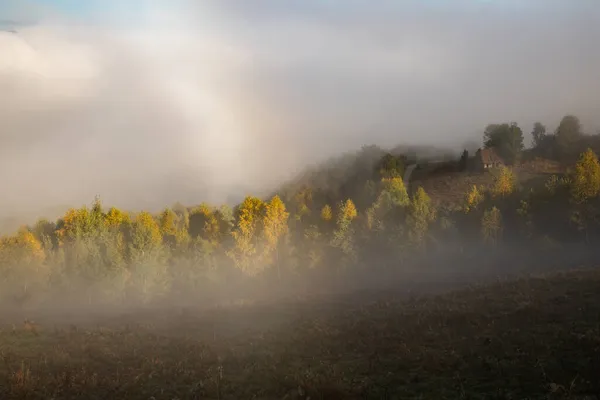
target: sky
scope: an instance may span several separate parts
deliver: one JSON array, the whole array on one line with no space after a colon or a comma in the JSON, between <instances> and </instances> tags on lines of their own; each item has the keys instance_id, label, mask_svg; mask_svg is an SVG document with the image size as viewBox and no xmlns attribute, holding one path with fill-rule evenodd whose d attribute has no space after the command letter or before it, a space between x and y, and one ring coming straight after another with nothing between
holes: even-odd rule
<instances>
[{"instance_id":1,"label":"sky","mask_svg":"<svg viewBox=\"0 0 600 400\"><path fill-rule=\"evenodd\" d=\"M565 113L578 115L588 133L600 130L600 51L600 3L596 0L222 0L85 0L0 0L0 29L16 28L16 33L0 32L0 180L5 188L0 203L0 217L41 214L54 207L79 206L99 195L106 203L132 209L157 209L179 200L185 204L223 201L270 189L310 163L367 145L436 144L461 148L466 141L481 142L482 131L488 123L517 121L528 133L536 120L545 123L551 131Z\"/></svg>"}]
</instances>

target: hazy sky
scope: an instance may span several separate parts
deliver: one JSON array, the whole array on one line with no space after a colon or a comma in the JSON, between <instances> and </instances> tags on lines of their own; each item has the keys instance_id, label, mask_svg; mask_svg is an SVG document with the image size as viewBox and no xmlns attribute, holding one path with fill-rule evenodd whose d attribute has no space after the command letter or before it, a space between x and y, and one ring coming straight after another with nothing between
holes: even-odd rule
<instances>
[{"instance_id":1,"label":"hazy sky","mask_svg":"<svg viewBox=\"0 0 600 400\"><path fill-rule=\"evenodd\" d=\"M518 121L527 133L534 121L541 120L552 130L564 113L578 114L589 133L600 128L600 5L597 0L249 0L134 0L0 0L0 28L17 27L17 33L0 32L0 180L4 185L0 203L0 216L34 212L44 207L89 203L97 193L107 202L130 208L159 207L180 200L185 203L224 200L229 194L242 195L252 188L262 189L278 182L306 163L366 144L437 143L460 146L468 138L479 140L486 123Z\"/></svg>"}]
</instances>

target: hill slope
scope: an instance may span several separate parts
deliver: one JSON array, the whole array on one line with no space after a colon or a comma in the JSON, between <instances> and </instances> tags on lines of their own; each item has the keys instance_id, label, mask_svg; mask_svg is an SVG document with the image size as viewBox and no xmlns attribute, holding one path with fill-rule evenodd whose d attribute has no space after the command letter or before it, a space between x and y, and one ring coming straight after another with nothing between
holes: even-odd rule
<instances>
[{"instance_id":1,"label":"hill slope","mask_svg":"<svg viewBox=\"0 0 600 400\"><path fill-rule=\"evenodd\" d=\"M403 300L390 294L386 300L331 303L259 305L178 316L153 315L151 326L139 316L104 323L105 328L56 328L48 322L37 328L31 324L0 332L4 362L0 366L0 378L7 384L0 387L1 398L69 398L85 394L85 398L144 399L203 398L218 399L307 399L399 398L514 399L595 399L600 390L597 373L600 368L600 270L587 270L519 280L452 292L444 295Z\"/></svg>"}]
</instances>

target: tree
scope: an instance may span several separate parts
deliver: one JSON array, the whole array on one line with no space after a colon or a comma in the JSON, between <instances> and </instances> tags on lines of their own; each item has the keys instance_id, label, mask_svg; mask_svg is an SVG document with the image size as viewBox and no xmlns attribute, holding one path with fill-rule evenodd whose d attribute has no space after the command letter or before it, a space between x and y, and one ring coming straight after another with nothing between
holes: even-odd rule
<instances>
[{"instance_id":1,"label":"tree","mask_svg":"<svg viewBox=\"0 0 600 400\"><path fill-rule=\"evenodd\" d=\"M322 208L321 213L321 220L326 223L327 223L332 220L333 216L332 209L330 208L332 207L327 204Z\"/></svg>"},{"instance_id":2,"label":"tree","mask_svg":"<svg viewBox=\"0 0 600 400\"><path fill-rule=\"evenodd\" d=\"M532 146L533 148L537 148L541 146L544 141L546 137L546 128L543 124L539 122L535 122L534 125L532 132Z\"/></svg>"},{"instance_id":3,"label":"tree","mask_svg":"<svg viewBox=\"0 0 600 400\"><path fill-rule=\"evenodd\" d=\"M496 177L492 191L494 195L503 197L509 195L513 193L515 189L515 184L516 180L513 171L508 167L502 167L500 170L499 175Z\"/></svg>"},{"instance_id":4,"label":"tree","mask_svg":"<svg viewBox=\"0 0 600 400\"><path fill-rule=\"evenodd\" d=\"M383 191L389 193L391 197L392 203L397 206L406 206L410 203L410 199L403 181L402 177L394 177L392 178L383 178L382 181Z\"/></svg>"},{"instance_id":5,"label":"tree","mask_svg":"<svg viewBox=\"0 0 600 400\"><path fill-rule=\"evenodd\" d=\"M356 250L354 246L354 231L351 225L358 214L355 205L351 199L348 199L340 205L339 211L336 223L336 229L334 232L332 240L332 246L340 250L343 256L345 262L352 262L356 260Z\"/></svg>"},{"instance_id":6,"label":"tree","mask_svg":"<svg viewBox=\"0 0 600 400\"><path fill-rule=\"evenodd\" d=\"M404 158L399 156L395 156L387 152L380 160L376 167L376 168L382 178L387 178L402 177L404 170Z\"/></svg>"},{"instance_id":7,"label":"tree","mask_svg":"<svg viewBox=\"0 0 600 400\"><path fill-rule=\"evenodd\" d=\"M295 194L292 201L292 213L295 220L300 221L305 217L311 214L311 208L313 201L313 193L312 188L304 187Z\"/></svg>"},{"instance_id":8,"label":"tree","mask_svg":"<svg viewBox=\"0 0 600 400\"><path fill-rule=\"evenodd\" d=\"M534 225L532 212L531 207L531 202L526 200L521 200L519 208L517 210L517 214L519 215L521 224L521 230L526 238L532 238L534 231Z\"/></svg>"},{"instance_id":9,"label":"tree","mask_svg":"<svg viewBox=\"0 0 600 400\"><path fill-rule=\"evenodd\" d=\"M117 208L111 207L108 211L105 216L104 223L108 228L119 228L125 224L127 224L131 222L130 216L126 213Z\"/></svg>"},{"instance_id":10,"label":"tree","mask_svg":"<svg viewBox=\"0 0 600 400\"><path fill-rule=\"evenodd\" d=\"M436 212L431 202L430 198L422 187L419 187L413 197L410 205L409 224L409 237L413 243L420 248L425 246L425 241L429 229L429 225L436 219Z\"/></svg>"},{"instance_id":11,"label":"tree","mask_svg":"<svg viewBox=\"0 0 600 400\"><path fill-rule=\"evenodd\" d=\"M255 255L258 250L258 240L261 235L261 227L266 207L264 202L257 197L247 196L237 210L237 223L235 228L232 233L234 240L234 246L228 253L235 263L238 268L243 272L251 276L255 276L264 270L265 265L258 265Z\"/></svg>"},{"instance_id":12,"label":"tree","mask_svg":"<svg viewBox=\"0 0 600 400\"><path fill-rule=\"evenodd\" d=\"M586 202L588 199L597 197L600 192L600 164L596 155L589 147L584 153L582 153L578 162L575 167L575 170L571 182L571 193L573 201L578 204Z\"/></svg>"},{"instance_id":13,"label":"tree","mask_svg":"<svg viewBox=\"0 0 600 400\"><path fill-rule=\"evenodd\" d=\"M218 243L220 240L220 226L214 209L206 203L203 203L191 211L189 218L189 234L194 239L199 237L214 244Z\"/></svg>"},{"instance_id":14,"label":"tree","mask_svg":"<svg viewBox=\"0 0 600 400\"><path fill-rule=\"evenodd\" d=\"M572 115L565 115L562 119L555 133L556 141L559 151L562 156L567 156L571 154L575 148L576 143L580 140L583 135L581 124L577 116Z\"/></svg>"},{"instance_id":15,"label":"tree","mask_svg":"<svg viewBox=\"0 0 600 400\"><path fill-rule=\"evenodd\" d=\"M469 154L467 150L465 149L463 152L459 161L459 171L463 171L467 170L468 164Z\"/></svg>"},{"instance_id":16,"label":"tree","mask_svg":"<svg viewBox=\"0 0 600 400\"><path fill-rule=\"evenodd\" d=\"M494 206L489 210L485 210L482 220L482 234L484 242L489 244L496 245L501 238L502 234L502 218L500 210Z\"/></svg>"},{"instance_id":17,"label":"tree","mask_svg":"<svg viewBox=\"0 0 600 400\"><path fill-rule=\"evenodd\" d=\"M31 231L24 227L18 230L16 235L0 238L0 282L4 283L2 294L22 304L30 299L37 290L31 286L43 286L47 281L48 269L44 266L45 253L40 242Z\"/></svg>"},{"instance_id":18,"label":"tree","mask_svg":"<svg viewBox=\"0 0 600 400\"><path fill-rule=\"evenodd\" d=\"M161 214L159 220L159 225L161 234L163 238L163 243L171 248L175 246L177 242L177 215L171 209L167 208Z\"/></svg>"},{"instance_id":19,"label":"tree","mask_svg":"<svg viewBox=\"0 0 600 400\"><path fill-rule=\"evenodd\" d=\"M111 207L106 214L104 220L104 224L108 232L107 242L108 246L107 251L107 257L109 264L113 267L117 267L124 263L127 256L127 249L125 235L131 223L130 215L115 207Z\"/></svg>"},{"instance_id":20,"label":"tree","mask_svg":"<svg viewBox=\"0 0 600 400\"><path fill-rule=\"evenodd\" d=\"M288 229L287 221L288 223L289 214L286 210L285 205L279 196L274 196L269 203L266 204L266 210L264 214L263 221L264 236L266 242L264 249L263 256L265 260L274 261L277 268L278 277L280 280L281 276L279 258L279 253L278 248L283 236L287 233Z\"/></svg>"},{"instance_id":21,"label":"tree","mask_svg":"<svg viewBox=\"0 0 600 400\"><path fill-rule=\"evenodd\" d=\"M160 248L162 241L161 231L159 225L149 212L141 211L135 218L132 224L131 237L131 245L135 255L137 256L152 252Z\"/></svg>"},{"instance_id":22,"label":"tree","mask_svg":"<svg viewBox=\"0 0 600 400\"><path fill-rule=\"evenodd\" d=\"M463 210L466 214L476 209L481 202L482 202L484 197L482 193L478 189L477 185L472 185L471 190L466 194L465 199L465 204Z\"/></svg>"},{"instance_id":23,"label":"tree","mask_svg":"<svg viewBox=\"0 0 600 400\"><path fill-rule=\"evenodd\" d=\"M516 163L524 147L523 141L524 141L522 129L514 122L513 123L495 124L491 124L486 127L484 134L484 144L486 148L494 148L500 156L510 164Z\"/></svg>"}]
</instances>

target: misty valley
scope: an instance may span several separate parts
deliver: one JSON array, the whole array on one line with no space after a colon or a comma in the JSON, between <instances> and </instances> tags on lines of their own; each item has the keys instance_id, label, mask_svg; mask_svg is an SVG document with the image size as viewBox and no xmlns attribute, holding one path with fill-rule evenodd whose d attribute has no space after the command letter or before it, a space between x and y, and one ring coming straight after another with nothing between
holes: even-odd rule
<instances>
[{"instance_id":1,"label":"misty valley","mask_svg":"<svg viewBox=\"0 0 600 400\"><path fill-rule=\"evenodd\" d=\"M554 133L546 133L543 124L534 124L533 145L525 150L521 128L513 123L487 125L482 150L439 158L402 146L389 150L370 145L312 168L280 187L268 199L248 196L234 208L203 203L197 206L174 205L157 214L106 207L98 197L90 206L70 209L56 221L42 219L0 239L2 315L3 395L7 398L257 398L487 398L492 395L501 398L570 398L597 393L598 331L600 272L593 268L598 262L600 188L599 135L585 135L576 116L565 116Z\"/></svg>"},{"instance_id":2,"label":"misty valley","mask_svg":"<svg viewBox=\"0 0 600 400\"><path fill-rule=\"evenodd\" d=\"M600 1L498 0L407 1L223 0L0 0L0 400L130 400L355 400L443 399L470 400L600 400L600 99Z\"/></svg>"}]
</instances>

